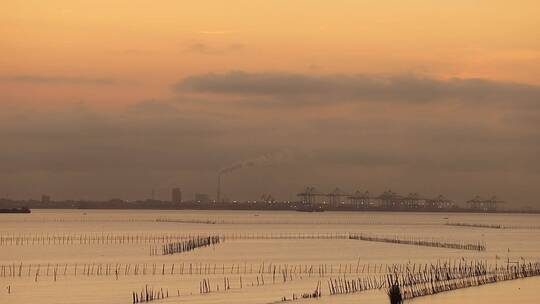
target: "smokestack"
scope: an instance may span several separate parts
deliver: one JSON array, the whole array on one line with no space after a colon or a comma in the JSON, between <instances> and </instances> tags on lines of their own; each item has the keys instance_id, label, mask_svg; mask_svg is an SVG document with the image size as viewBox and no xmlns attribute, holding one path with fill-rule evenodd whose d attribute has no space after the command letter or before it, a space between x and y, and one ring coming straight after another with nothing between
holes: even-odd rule
<instances>
[{"instance_id":1,"label":"smokestack","mask_svg":"<svg viewBox=\"0 0 540 304\"><path fill-rule=\"evenodd\" d=\"M218 172L217 189L217 202L221 202L221 176L243 168L249 167L260 166L266 166L277 165L292 159L292 155L291 151L287 150L280 150L280 151L269 153L250 159L237 162L229 166L222 169Z\"/></svg>"},{"instance_id":2,"label":"smokestack","mask_svg":"<svg viewBox=\"0 0 540 304\"><path fill-rule=\"evenodd\" d=\"M218 203L221 202L221 196L220 198L221 192L221 174L223 173L219 172L218 174L217 187L217 201Z\"/></svg>"}]
</instances>

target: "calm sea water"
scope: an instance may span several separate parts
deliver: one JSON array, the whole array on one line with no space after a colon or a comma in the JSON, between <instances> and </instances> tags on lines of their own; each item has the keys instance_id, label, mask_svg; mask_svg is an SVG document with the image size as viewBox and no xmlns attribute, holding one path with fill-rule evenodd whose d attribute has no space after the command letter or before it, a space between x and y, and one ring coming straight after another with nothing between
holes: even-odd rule
<instances>
[{"instance_id":1,"label":"calm sea water","mask_svg":"<svg viewBox=\"0 0 540 304\"><path fill-rule=\"evenodd\" d=\"M384 291L375 290L351 295L327 296L327 281L329 277L345 276L349 278L376 276L389 264L412 263L431 263L474 259L504 265L509 261L540 261L540 215L494 214L336 212L311 213L289 212L195 211L114 211L80 210L36 210L31 214L0 214L0 237L11 237L15 241L0 245L0 303L132 303L132 293L148 286L169 293L169 298L158 301L162 303L232 303L261 304L279 302L281 298L313 291L320 281L324 297L317 299L305 299L297 302L338 303L389 303ZM537 287L540 282L538 277L449 292L415 299L411 303L540 303ZM308 236L333 236L351 232L412 238L426 238L456 242L484 242L488 249L483 252L369 242L335 238L311 240ZM176 235L205 235L210 234L226 235L225 243L185 253L165 256L150 254L150 248L160 246L161 241L127 242L128 237ZM461 223L505 226L509 229L498 229L450 226L445 223ZM201 280L209 280L212 293L200 294ZM274 269L291 269L285 282L282 274L272 275ZM93 242L75 241L66 243L66 238L95 238ZM109 238L113 236L124 237L124 241L111 242ZM324 278L318 274L322 266L327 270ZM232 289L224 290L226 280ZM252 239L233 239L240 235ZM65 239L50 241L53 236Z\"/></svg>"}]
</instances>

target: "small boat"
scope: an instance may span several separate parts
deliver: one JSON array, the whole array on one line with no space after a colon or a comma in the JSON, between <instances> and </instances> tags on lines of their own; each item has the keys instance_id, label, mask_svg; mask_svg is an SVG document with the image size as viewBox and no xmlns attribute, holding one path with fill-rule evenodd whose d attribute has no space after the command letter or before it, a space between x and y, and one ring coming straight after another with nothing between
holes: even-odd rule
<instances>
[{"instance_id":1,"label":"small boat","mask_svg":"<svg viewBox=\"0 0 540 304\"><path fill-rule=\"evenodd\" d=\"M19 208L4 208L0 209L0 213L31 213L31 210L27 207L21 207Z\"/></svg>"}]
</instances>

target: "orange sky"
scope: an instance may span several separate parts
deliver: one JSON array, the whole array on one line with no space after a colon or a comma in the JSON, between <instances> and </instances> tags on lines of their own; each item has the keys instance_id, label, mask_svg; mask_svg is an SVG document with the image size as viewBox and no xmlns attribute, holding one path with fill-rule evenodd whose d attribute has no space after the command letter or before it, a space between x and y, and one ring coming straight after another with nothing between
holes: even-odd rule
<instances>
[{"instance_id":1,"label":"orange sky","mask_svg":"<svg viewBox=\"0 0 540 304\"><path fill-rule=\"evenodd\" d=\"M540 2L497 0L474 1L380 0L367 1L279 0L178 1L104 0L3 0L0 9L0 142L9 144L0 148L0 196L27 198L46 193L59 198L144 198L152 188L162 189L160 198L166 198L170 187L181 185L188 197L195 192L214 193L217 170L232 163L284 149L295 156L288 163L230 173L224 183L223 193L233 198L251 199L267 192L287 200L308 184L329 190L338 187L379 192L389 188L401 193L419 192L431 197L442 193L458 200L495 195L520 205L538 205L540 116Z\"/></svg>"},{"instance_id":2,"label":"orange sky","mask_svg":"<svg viewBox=\"0 0 540 304\"><path fill-rule=\"evenodd\" d=\"M158 1L10 1L4 1L0 13L0 77L27 75L114 80L113 85L101 85L65 83L23 83L15 81L0 81L3 99L42 103L87 102L110 105L136 102L146 99L167 97L171 95L170 85L189 75L210 72L223 72L232 70L297 72L311 74L357 74L416 73L439 77L477 77L535 84L540 84L540 7L537 1L365 1Z\"/></svg>"}]
</instances>

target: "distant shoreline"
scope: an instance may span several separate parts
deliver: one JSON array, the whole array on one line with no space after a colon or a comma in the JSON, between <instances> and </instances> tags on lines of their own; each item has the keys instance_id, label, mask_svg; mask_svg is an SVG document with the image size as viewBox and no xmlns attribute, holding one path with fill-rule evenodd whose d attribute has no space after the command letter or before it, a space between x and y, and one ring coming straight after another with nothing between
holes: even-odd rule
<instances>
[{"instance_id":1,"label":"distant shoreline","mask_svg":"<svg viewBox=\"0 0 540 304\"><path fill-rule=\"evenodd\" d=\"M116 204L96 203L84 202L86 203L68 204L51 203L48 207L41 204L26 204L25 206L33 210L57 210L61 209L72 210L190 210L221 211L299 211L296 205L282 204L240 203L180 203L183 205L161 204L154 205L150 204L134 204L130 206L119 206ZM333 207L325 206L324 212L369 212L410 213L442 213L499 214L540 214L540 211L532 210L474 210L462 208L434 209L428 208L418 208L414 209L402 208L388 209L390 208L356 208L353 206L345 206ZM301 213L312 213L310 212L298 212ZM312 212L316 214L321 212Z\"/></svg>"}]
</instances>

